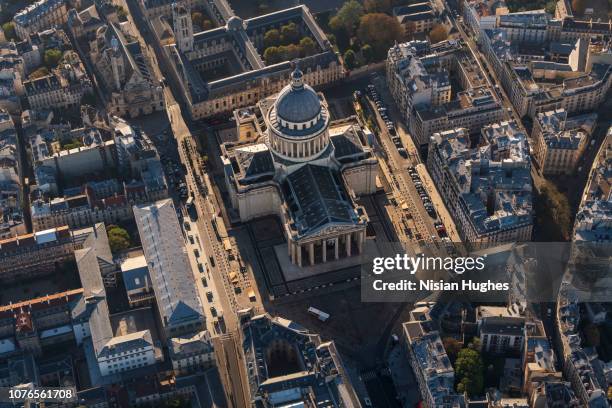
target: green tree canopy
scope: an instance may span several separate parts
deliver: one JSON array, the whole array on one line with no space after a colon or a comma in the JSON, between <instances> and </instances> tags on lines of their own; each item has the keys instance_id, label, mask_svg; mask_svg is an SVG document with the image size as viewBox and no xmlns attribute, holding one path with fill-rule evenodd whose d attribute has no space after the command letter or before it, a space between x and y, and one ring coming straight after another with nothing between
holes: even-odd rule
<instances>
[{"instance_id":1,"label":"green tree canopy","mask_svg":"<svg viewBox=\"0 0 612 408\"><path fill-rule=\"evenodd\" d=\"M209 19L204 19L201 26L204 31L210 30L210 29L214 28L214 26L213 22Z\"/></svg>"},{"instance_id":2,"label":"green tree canopy","mask_svg":"<svg viewBox=\"0 0 612 408\"><path fill-rule=\"evenodd\" d=\"M191 15L192 23L199 26L201 28L204 20L204 17L202 13L198 11L195 11L191 13Z\"/></svg>"},{"instance_id":3,"label":"green tree canopy","mask_svg":"<svg viewBox=\"0 0 612 408\"><path fill-rule=\"evenodd\" d=\"M43 60L46 67L50 69L56 67L59 62L61 59L63 54L60 50L53 48L45 51Z\"/></svg>"},{"instance_id":4,"label":"green tree canopy","mask_svg":"<svg viewBox=\"0 0 612 408\"><path fill-rule=\"evenodd\" d=\"M361 18L357 34L362 43L369 44L374 48L375 54L378 58L384 58L388 50L395 41L400 41L403 36L403 30L397 19L382 13L374 13L365 15Z\"/></svg>"},{"instance_id":5,"label":"green tree canopy","mask_svg":"<svg viewBox=\"0 0 612 408\"><path fill-rule=\"evenodd\" d=\"M572 226L571 214L569 202L566 196L558 190L556 186L549 181L545 181L540 188L539 193L536 197L535 208L537 216L537 222L542 231L542 239L554 241L569 239Z\"/></svg>"},{"instance_id":6,"label":"green tree canopy","mask_svg":"<svg viewBox=\"0 0 612 408\"><path fill-rule=\"evenodd\" d=\"M312 38L308 37L304 37L299 41L299 46L301 50L301 52L304 56L308 56L314 54L316 51L316 45Z\"/></svg>"},{"instance_id":7,"label":"green tree canopy","mask_svg":"<svg viewBox=\"0 0 612 408\"><path fill-rule=\"evenodd\" d=\"M264 35L264 46L267 47L277 46L280 45L281 37L279 30L275 29L272 29L267 31Z\"/></svg>"},{"instance_id":8,"label":"green tree canopy","mask_svg":"<svg viewBox=\"0 0 612 408\"><path fill-rule=\"evenodd\" d=\"M123 7L119 6L117 8L117 16L119 20L123 22L128 20L127 13L125 9Z\"/></svg>"},{"instance_id":9,"label":"green tree canopy","mask_svg":"<svg viewBox=\"0 0 612 408\"><path fill-rule=\"evenodd\" d=\"M349 0L340 8L335 16L330 19L329 24L330 29L335 32L344 31L350 36L352 36L364 13L364 8L357 0Z\"/></svg>"},{"instance_id":10,"label":"green tree canopy","mask_svg":"<svg viewBox=\"0 0 612 408\"><path fill-rule=\"evenodd\" d=\"M466 392L470 396L482 395L484 385L483 368L483 362L479 352L471 348L463 348L458 354L455 364L455 371L457 382L457 392L461 393Z\"/></svg>"},{"instance_id":11,"label":"green tree canopy","mask_svg":"<svg viewBox=\"0 0 612 408\"><path fill-rule=\"evenodd\" d=\"M356 56L353 50L350 49L345 52L344 57L344 62L347 68L351 69L355 67L357 62L356 60Z\"/></svg>"},{"instance_id":12,"label":"green tree canopy","mask_svg":"<svg viewBox=\"0 0 612 408\"><path fill-rule=\"evenodd\" d=\"M281 34L281 42L285 45L294 44L298 42L300 35L298 27L295 23L292 22L288 24L281 27L280 36Z\"/></svg>"},{"instance_id":13,"label":"green tree canopy","mask_svg":"<svg viewBox=\"0 0 612 408\"><path fill-rule=\"evenodd\" d=\"M273 46L265 49L263 56L263 57L265 61L268 65L277 63L281 61L281 54L278 47Z\"/></svg>"},{"instance_id":14,"label":"green tree canopy","mask_svg":"<svg viewBox=\"0 0 612 408\"><path fill-rule=\"evenodd\" d=\"M116 225L108 225L107 231L109 242L110 247L112 252L120 251L131 247L132 245L130 237L126 230Z\"/></svg>"},{"instance_id":15,"label":"green tree canopy","mask_svg":"<svg viewBox=\"0 0 612 408\"><path fill-rule=\"evenodd\" d=\"M2 24L2 28L6 39L9 40L15 40L17 39L17 35L16 35L14 23L10 22L9 22Z\"/></svg>"},{"instance_id":16,"label":"green tree canopy","mask_svg":"<svg viewBox=\"0 0 612 408\"><path fill-rule=\"evenodd\" d=\"M392 0L364 0L364 7L367 13L389 13L390 15L393 5L394 5Z\"/></svg>"},{"instance_id":17,"label":"green tree canopy","mask_svg":"<svg viewBox=\"0 0 612 408\"><path fill-rule=\"evenodd\" d=\"M290 45L282 46L278 47L279 52L281 55L281 60L289 60L297 58L300 56L300 48L298 45L294 44L288 44Z\"/></svg>"},{"instance_id":18,"label":"green tree canopy","mask_svg":"<svg viewBox=\"0 0 612 408\"><path fill-rule=\"evenodd\" d=\"M374 59L374 51L372 47L368 44L364 44L361 48L361 52L364 59L366 63L371 63Z\"/></svg>"}]
</instances>

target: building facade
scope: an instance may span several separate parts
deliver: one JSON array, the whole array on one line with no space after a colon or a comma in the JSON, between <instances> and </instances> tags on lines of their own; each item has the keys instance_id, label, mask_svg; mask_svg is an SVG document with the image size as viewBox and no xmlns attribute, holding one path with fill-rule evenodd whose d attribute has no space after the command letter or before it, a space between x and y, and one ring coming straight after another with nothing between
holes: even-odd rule
<instances>
[{"instance_id":1,"label":"building facade","mask_svg":"<svg viewBox=\"0 0 612 408\"><path fill-rule=\"evenodd\" d=\"M165 109L162 85L154 80L147 57L140 48L140 44L126 35L117 24L110 22L97 30L95 38L90 44L90 53L92 62L108 93L108 111L113 115L132 118L148 114Z\"/></svg>"},{"instance_id":2,"label":"building facade","mask_svg":"<svg viewBox=\"0 0 612 408\"><path fill-rule=\"evenodd\" d=\"M0 257L1 261L0 274L4 282L15 282L53 273L57 262L62 262L74 258L74 248L72 236L67 225L56 228L22 235L0 241Z\"/></svg>"},{"instance_id":3,"label":"building facade","mask_svg":"<svg viewBox=\"0 0 612 408\"><path fill-rule=\"evenodd\" d=\"M534 142L534 158L545 175L573 174L576 169L589 140L589 135L597 116L596 114L584 115L574 118L568 118L564 109L556 109L558 110L539 113L534 123L532 135Z\"/></svg>"},{"instance_id":4,"label":"building facade","mask_svg":"<svg viewBox=\"0 0 612 408\"><path fill-rule=\"evenodd\" d=\"M455 221L460 235L465 242L487 244L503 242L521 242L530 240L533 224L530 166L526 135L521 131L515 122L504 122L482 128L483 141L478 149L471 149L467 129L456 129L434 134L431 139L427 161L427 167L436 186Z\"/></svg>"},{"instance_id":5,"label":"building facade","mask_svg":"<svg viewBox=\"0 0 612 408\"><path fill-rule=\"evenodd\" d=\"M67 16L68 12L66 0L38 0L15 14L13 20L15 24L15 31L18 37L22 39L27 39L30 34L36 33L56 26L60 26L67 22Z\"/></svg>"},{"instance_id":6,"label":"building facade","mask_svg":"<svg viewBox=\"0 0 612 408\"><path fill-rule=\"evenodd\" d=\"M285 85L293 70L293 63L297 61L308 83L316 87L323 87L344 78L345 71L325 35L308 9L302 5L246 20L234 15L226 0L216 0L204 3L208 13L220 27L214 29L193 34L191 19L187 18L189 6L182 2L174 8L172 18L182 29L173 31L174 42L164 46L164 54L170 68L168 73L169 82L183 97L191 118L195 120L230 113L235 109L252 105L264 98L280 91ZM266 32L293 22L299 30L301 37L310 37L316 45L308 56L298 58L294 61L264 62L263 58L265 47L263 38ZM153 20L150 28L160 42L164 25ZM217 67L224 67L222 73L210 75Z\"/></svg>"},{"instance_id":7,"label":"building facade","mask_svg":"<svg viewBox=\"0 0 612 408\"><path fill-rule=\"evenodd\" d=\"M68 51L63 57L58 68L55 69L51 74L35 79L24 81L23 85L27 99L31 109L42 110L51 107L55 109L76 109L80 108L82 99L85 94L92 92L92 84L78 55L72 51Z\"/></svg>"}]
</instances>

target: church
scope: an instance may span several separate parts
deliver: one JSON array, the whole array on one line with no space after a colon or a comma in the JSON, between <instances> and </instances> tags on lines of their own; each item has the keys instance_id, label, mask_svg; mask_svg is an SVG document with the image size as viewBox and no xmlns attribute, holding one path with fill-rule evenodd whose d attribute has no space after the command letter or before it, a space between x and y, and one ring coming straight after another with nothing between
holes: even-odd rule
<instances>
[{"instance_id":1,"label":"church","mask_svg":"<svg viewBox=\"0 0 612 408\"><path fill-rule=\"evenodd\" d=\"M293 264L303 267L324 263L362 253L366 237L367 215L364 208L354 201L357 196L375 193L378 164L366 142L369 132L361 127L354 118L331 122L329 109L324 97L305 84L303 73L297 68L290 74L290 82L276 95L260 101L256 107L236 111L238 132L241 136L238 142L228 142L221 145L225 177L232 207L242 222L269 215L276 215L280 218L288 245L287 254ZM253 121L249 131L244 131L244 118Z\"/></svg>"}]
</instances>

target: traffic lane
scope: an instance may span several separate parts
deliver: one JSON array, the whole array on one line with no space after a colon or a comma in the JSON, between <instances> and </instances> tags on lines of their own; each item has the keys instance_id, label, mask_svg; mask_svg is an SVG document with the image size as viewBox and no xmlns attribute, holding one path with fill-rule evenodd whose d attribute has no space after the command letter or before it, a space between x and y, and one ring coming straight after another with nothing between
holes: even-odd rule
<instances>
[{"instance_id":1,"label":"traffic lane","mask_svg":"<svg viewBox=\"0 0 612 408\"><path fill-rule=\"evenodd\" d=\"M409 159L405 159L401 157L392 141L391 136L386 128L385 123L372 100L366 95L371 111L373 111L380 129L380 141L382 142L389 157L389 161L392 165L390 169L398 181L400 185L399 189L402 196L412 210L414 219L416 214L420 220L416 221L417 227L422 227L419 232L423 240L430 242L436 242L437 232L433 224L433 219L429 216L411 179L406 181L407 173L405 169L407 165L413 164ZM401 165L396 164L401 162Z\"/></svg>"}]
</instances>

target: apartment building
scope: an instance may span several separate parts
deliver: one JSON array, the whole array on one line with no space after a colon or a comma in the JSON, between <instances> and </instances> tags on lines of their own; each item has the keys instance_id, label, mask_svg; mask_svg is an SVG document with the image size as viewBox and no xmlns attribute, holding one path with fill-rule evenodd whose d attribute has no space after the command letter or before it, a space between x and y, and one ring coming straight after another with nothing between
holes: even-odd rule
<instances>
[{"instance_id":1,"label":"apartment building","mask_svg":"<svg viewBox=\"0 0 612 408\"><path fill-rule=\"evenodd\" d=\"M15 282L34 278L51 273L55 270L55 263L68 260L74 258L74 246L72 237L68 225L14 237L0 241L0 275L5 283Z\"/></svg>"},{"instance_id":2,"label":"apartment building","mask_svg":"<svg viewBox=\"0 0 612 408\"><path fill-rule=\"evenodd\" d=\"M411 321L403 323L403 337L410 359L410 363L415 374L423 406L428 408L447 407L458 407L465 406L466 402L463 395L455 393L454 388L455 383L454 370L447 355L439 333L435 328L431 320L425 320Z\"/></svg>"},{"instance_id":3,"label":"apartment building","mask_svg":"<svg viewBox=\"0 0 612 408\"><path fill-rule=\"evenodd\" d=\"M73 51L69 51L64 54L61 64L51 74L38 78L25 81L23 83L26 96L31 109L43 110L51 107L54 109L76 109L80 107L82 98L85 94L92 92L92 84L78 55Z\"/></svg>"},{"instance_id":4,"label":"apartment building","mask_svg":"<svg viewBox=\"0 0 612 408\"><path fill-rule=\"evenodd\" d=\"M178 375L188 374L197 371L201 371L215 364L215 355L210 333L207 331L201 331L191 335L172 338L169 349L174 371Z\"/></svg>"},{"instance_id":5,"label":"apartment building","mask_svg":"<svg viewBox=\"0 0 612 408\"><path fill-rule=\"evenodd\" d=\"M429 2L425 0L425 2L414 3L393 8L392 13L404 30L406 37L410 37L415 34L420 33L428 33L438 21L436 13Z\"/></svg>"},{"instance_id":6,"label":"apartment building","mask_svg":"<svg viewBox=\"0 0 612 408\"><path fill-rule=\"evenodd\" d=\"M463 0L463 17L466 24L474 33L477 38L480 34L481 29L488 28L495 28L497 21L497 16L504 15L509 13L508 7L504 1L488 0Z\"/></svg>"},{"instance_id":7,"label":"apartment building","mask_svg":"<svg viewBox=\"0 0 612 408\"><path fill-rule=\"evenodd\" d=\"M421 146L427 146L431 134L452 128L461 127L468 129L471 134L479 133L482 126L505 119L505 112L499 100L489 88L473 57L460 41L451 40L432 45L419 40L396 45L389 50L386 65L388 86L393 97L410 129L414 142ZM460 89L451 89L450 76L455 74L459 81ZM455 98L450 100L454 92Z\"/></svg>"},{"instance_id":8,"label":"apartment building","mask_svg":"<svg viewBox=\"0 0 612 408\"><path fill-rule=\"evenodd\" d=\"M482 319L479 323L479 334L482 350L487 353L498 354L519 354L523 348L525 336L525 318L521 317L502 317L490 316Z\"/></svg>"},{"instance_id":9,"label":"apartment building","mask_svg":"<svg viewBox=\"0 0 612 408\"><path fill-rule=\"evenodd\" d=\"M29 35L41 31L51 28L55 26L60 26L67 22L68 8L65 0L38 0L16 13L13 19L15 26L15 31L18 37L22 39L27 39Z\"/></svg>"},{"instance_id":10,"label":"apartment building","mask_svg":"<svg viewBox=\"0 0 612 408\"><path fill-rule=\"evenodd\" d=\"M460 235L465 242L477 244L530 241L533 223L530 167L526 136L515 122L502 122L483 127L481 147L471 149L467 129L462 128L436 133L431 137L427 162L427 166L433 180L456 223Z\"/></svg>"},{"instance_id":11,"label":"apartment building","mask_svg":"<svg viewBox=\"0 0 612 408\"><path fill-rule=\"evenodd\" d=\"M538 113L563 108L568 114L593 111L603 102L612 83L612 53L606 43L596 42L592 39L582 37L562 39L553 39L541 33L542 29L538 29L536 34L526 31L516 32L503 27L482 30L481 40L483 51L497 73L508 96L519 115L535 118ZM559 50L564 50L562 60L559 59Z\"/></svg>"},{"instance_id":12,"label":"apartment building","mask_svg":"<svg viewBox=\"0 0 612 408\"><path fill-rule=\"evenodd\" d=\"M79 193L72 195L67 195L50 199L38 198L33 201L31 207L32 222L34 230L41 230L59 225L68 225L72 228L80 228L100 222L111 224L129 220L133 218L133 211L132 206L137 203L146 203L157 198L167 197L167 191L149 195L146 185L142 182L136 181L128 183L121 183L112 179L101 182L91 182L77 188ZM116 192L109 195L106 187L109 183L116 186Z\"/></svg>"},{"instance_id":13,"label":"apartment building","mask_svg":"<svg viewBox=\"0 0 612 408\"><path fill-rule=\"evenodd\" d=\"M595 124L597 114L582 115L572 118L568 118L567 113L563 108L558 110L539 113L535 120L532 133L534 157L545 175L573 174L589 141L589 136Z\"/></svg>"}]
</instances>

